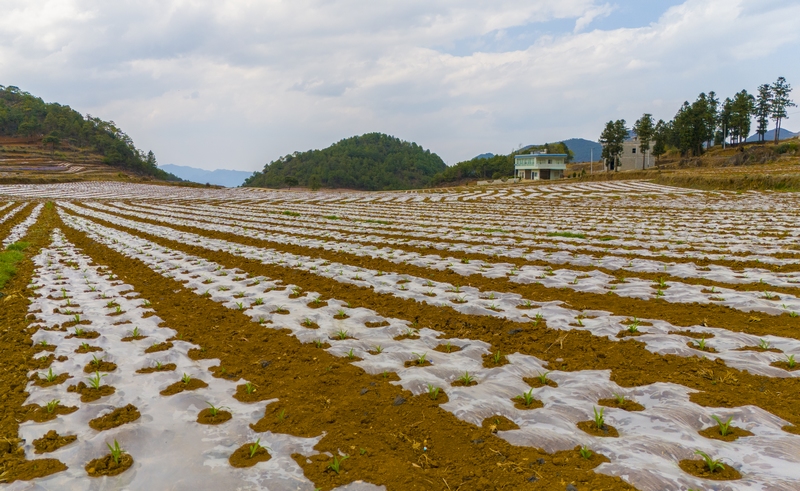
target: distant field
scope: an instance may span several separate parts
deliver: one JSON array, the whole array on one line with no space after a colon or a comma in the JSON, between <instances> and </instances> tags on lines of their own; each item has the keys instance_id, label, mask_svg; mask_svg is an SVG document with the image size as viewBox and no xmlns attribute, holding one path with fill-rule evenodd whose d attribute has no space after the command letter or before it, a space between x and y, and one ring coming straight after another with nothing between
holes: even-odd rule
<instances>
[{"instance_id":1,"label":"distant field","mask_svg":"<svg viewBox=\"0 0 800 491\"><path fill-rule=\"evenodd\" d=\"M179 482L182 489L535 490L795 489L800 479L800 364L800 195L789 193L702 191L629 180L394 192L321 192L181 188L112 182L83 182L43 185L0 185L0 238L7 244L26 242L25 259L3 291L0 325L12 326L0 340L0 392L9 415L0 424L9 449L0 461L4 482L28 480L39 489L117 488L167 489Z\"/></svg>"}]
</instances>

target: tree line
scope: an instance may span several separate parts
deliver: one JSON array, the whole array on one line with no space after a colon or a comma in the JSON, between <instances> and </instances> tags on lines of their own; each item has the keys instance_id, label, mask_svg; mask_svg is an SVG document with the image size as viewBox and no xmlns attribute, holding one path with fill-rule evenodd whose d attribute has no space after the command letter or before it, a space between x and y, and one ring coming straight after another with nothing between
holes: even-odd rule
<instances>
[{"instance_id":1,"label":"tree line","mask_svg":"<svg viewBox=\"0 0 800 491\"><path fill-rule=\"evenodd\" d=\"M788 108L797 107L790 97L792 88L784 77L779 77L774 83L760 85L755 96L743 90L721 102L715 92L701 93L693 103L685 101L672 120L666 122L662 120L654 121L651 113L645 113L629 130L624 119L607 122L598 141L604 146L602 155L609 170L617 169L623 146L631 130L638 136L641 152L651 154L657 159L671 148L677 149L682 156L697 156L713 145L737 145L748 139L754 119L758 141L763 143L771 120L775 128L774 142L778 143L782 121L788 118Z\"/></svg>"},{"instance_id":2,"label":"tree line","mask_svg":"<svg viewBox=\"0 0 800 491\"><path fill-rule=\"evenodd\" d=\"M14 86L0 86L0 135L16 137L41 138L43 145L48 146L53 150L64 143L81 148L88 148L102 155L105 164L165 180L180 181L177 177L160 169L152 151L146 153L136 148L131 138L119 129L113 121L107 122L90 115L84 116L71 108L57 103L46 103L41 99Z\"/></svg>"}]
</instances>

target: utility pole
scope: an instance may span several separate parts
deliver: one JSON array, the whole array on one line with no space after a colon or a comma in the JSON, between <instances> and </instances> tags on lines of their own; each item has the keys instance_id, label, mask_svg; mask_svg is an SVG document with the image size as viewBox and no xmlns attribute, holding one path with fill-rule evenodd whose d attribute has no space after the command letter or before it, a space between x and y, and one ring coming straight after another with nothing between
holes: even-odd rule
<instances>
[{"instance_id":1,"label":"utility pole","mask_svg":"<svg viewBox=\"0 0 800 491\"><path fill-rule=\"evenodd\" d=\"M593 174L593 148L590 148L590 175Z\"/></svg>"}]
</instances>

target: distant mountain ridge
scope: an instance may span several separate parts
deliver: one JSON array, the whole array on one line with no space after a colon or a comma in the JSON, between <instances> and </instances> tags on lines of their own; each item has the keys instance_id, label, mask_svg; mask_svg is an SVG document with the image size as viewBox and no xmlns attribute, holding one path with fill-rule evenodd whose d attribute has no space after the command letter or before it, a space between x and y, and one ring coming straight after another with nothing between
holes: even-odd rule
<instances>
[{"instance_id":1,"label":"distant mountain ridge","mask_svg":"<svg viewBox=\"0 0 800 491\"><path fill-rule=\"evenodd\" d=\"M237 187L243 184L244 180L252 175L252 172L223 169L217 169L212 171L186 166L169 164L160 166L160 168L177 176L185 180L204 184L206 183L228 187Z\"/></svg>"},{"instance_id":2,"label":"distant mountain ridge","mask_svg":"<svg viewBox=\"0 0 800 491\"><path fill-rule=\"evenodd\" d=\"M779 140L783 140L795 137L800 135L800 133L794 133L787 130L783 128L781 128L779 136ZM765 141L769 142L774 141L775 130L770 130L765 133ZM747 138L746 142L758 142L758 136L759 135L755 134Z\"/></svg>"}]
</instances>

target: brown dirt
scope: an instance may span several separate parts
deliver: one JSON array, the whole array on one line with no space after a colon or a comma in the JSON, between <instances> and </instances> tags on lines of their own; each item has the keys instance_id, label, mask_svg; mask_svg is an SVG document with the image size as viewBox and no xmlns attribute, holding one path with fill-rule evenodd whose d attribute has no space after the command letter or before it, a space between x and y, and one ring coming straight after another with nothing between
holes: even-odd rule
<instances>
[{"instance_id":1,"label":"brown dirt","mask_svg":"<svg viewBox=\"0 0 800 491\"><path fill-rule=\"evenodd\" d=\"M714 473L710 472L704 460L681 460L678 465L684 472L700 478L720 481L727 480L737 480L742 478L741 474L735 469L729 465L724 465L724 470L716 470Z\"/></svg>"},{"instance_id":2,"label":"brown dirt","mask_svg":"<svg viewBox=\"0 0 800 491\"><path fill-rule=\"evenodd\" d=\"M213 425L217 425L226 422L232 418L232 414L228 411L220 409L217 410L216 415L213 415L211 408L205 408L198 413L197 422L201 424Z\"/></svg>"},{"instance_id":3,"label":"brown dirt","mask_svg":"<svg viewBox=\"0 0 800 491\"><path fill-rule=\"evenodd\" d=\"M113 457L109 454L101 458L95 459L86 464L85 469L88 475L92 477L112 476L120 474L132 466L134 461L132 457L126 453L119 458L119 463L114 462Z\"/></svg>"},{"instance_id":4,"label":"brown dirt","mask_svg":"<svg viewBox=\"0 0 800 491\"><path fill-rule=\"evenodd\" d=\"M81 402L87 403L98 400L102 397L115 393L115 388L108 385L103 385L98 389L88 386L83 382L79 382L78 384L69 386L67 390L69 392L76 392L81 394Z\"/></svg>"},{"instance_id":5,"label":"brown dirt","mask_svg":"<svg viewBox=\"0 0 800 491\"><path fill-rule=\"evenodd\" d=\"M721 434L719 426L716 425L699 431L699 434L707 438L730 442L742 437L753 436L753 433L743 429L731 425L728 429L728 433L724 436Z\"/></svg>"},{"instance_id":6,"label":"brown dirt","mask_svg":"<svg viewBox=\"0 0 800 491\"><path fill-rule=\"evenodd\" d=\"M121 341L126 342L138 341L139 340L145 339L149 336L138 335L140 336L127 336L122 338Z\"/></svg>"},{"instance_id":7,"label":"brown dirt","mask_svg":"<svg viewBox=\"0 0 800 491\"><path fill-rule=\"evenodd\" d=\"M68 339L74 338L87 340L91 339L95 339L99 337L100 333L96 331L87 330L79 335L75 334L71 334L65 337Z\"/></svg>"},{"instance_id":8,"label":"brown dirt","mask_svg":"<svg viewBox=\"0 0 800 491\"><path fill-rule=\"evenodd\" d=\"M783 352L779 349L775 348L763 348L759 346L744 346L746 347L738 348L737 351L747 351L766 352L781 353Z\"/></svg>"},{"instance_id":9,"label":"brown dirt","mask_svg":"<svg viewBox=\"0 0 800 491\"><path fill-rule=\"evenodd\" d=\"M187 289L181 283L160 276L148 268L88 239L84 235L64 226L66 237L99 264L113 264L115 273L144 297L153 299L153 307L161 318L188 341L206 348L205 357L219 359L222 366L238 371L256 386L257 400L278 398L287 409L287 433L299 434L304 427L315 436L324 435L316 448L320 452L366 448L367 452L344 462L347 473L332 476L325 472L323 463L298 459L305 472L317 485L326 488L360 479L387 486L389 490L428 490L431 483L447 479L452 489L494 485L508 489L540 489L542 483L552 480L583 483L593 489L620 490L632 488L620 479L594 473L590 470L598 464L574 459L575 451L550 455L533 448L515 447L492 435L488 430L465 423L446 411L389 383L392 377L371 376L352 364L345 363L311 344L304 345L284 331L263 328L240 312L226 308ZM564 455L571 455L568 465L553 464ZM489 443L497 453L489 452L486 443L472 443L478 440ZM428 451L423 453L420 443L428 441ZM236 395L240 400L244 388L240 384ZM266 365L259 362L266 359L272 362ZM505 465L512 462L521 468ZM532 476L540 483L527 480Z\"/></svg>"},{"instance_id":10,"label":"brown dirt","mask_svg":"<svg viewBox=\"0 0 800 491\"><path fill-rule=\"evenodd\" d=\"M482 355L483 365L484 368L493 368L503 366L509 363L508 359L504 354L500 353L499 359L496 360L495 357L498 353L490 353Z\"/></svg>"},{"instance_id":11,"label":"brown dirt","mask_svg":"<svg viewBox=\"0 0 800 491\"><path fill-rule=\"evenodd\" d=\"M777 367L789 371L793 371L800 370L800 362L796 362L793 367L791 367L788 361L779 361L771 363L771 366Z\"/></svg>"},{"instance_id":12,"label":"brown dirt","mask_svg":"<svg viewBox=\"0 0 800 491\"><path fill-rule=\"evenodd\" d=\"M73 351L76 353L82 353L82 354L100 351L103 351L103 349L99 347L95 346L88 345L88 347L84 347L82 344L80 347Z\"/></svg>"},{"instance_id":13,"label":"brown dirt","mask_svg":"<svg viewBox=\"0 0 800 491\"><path fill-rule=\"evenodd\" d=\"M541 408L545 407L541 400L535 399L535 398L531 400L530 404L526 404L524 399L521 395L513 397L511 402L514 402L514 406L518 409L523 410L532 410Z\"/></svg>"},{"instance_id":14,"label":"brown dirt","mask_svg":"<svg viewBox=\"0 0 800 491\"><path fill-rule=\"evenodd\" d=\"M605 399L600 399L598 402L599 405L607 407L611 407L621 409L628 411L642 411L646 408L637 402L630 399L624 399L622 403L618 402L616 398L609 398Z\"/></svg>"},{"instance_id":15,"label":"brown dirt","mask_svg":"<svg viewBox=\"0 0 800 491\"><path fill-rule=\"evenodd\" d=\"M679 335L689 337L695 339L706 339L706 340L714 338L714 334L689 330L681 330L677 331L669 331L668 334L675 335Z\"/></svg>"},{"instance_id":16,"label":"brown dirt","mask_svg":"<svg viewBox=\"0 0 800 491\"><path fill-rule=\"evenodd\" d=\"M117 366L115 363L103 360L101 360L97 363L94 363L94 359L85 366L83 370L85 373L106 372L110 372L116 370Z\"/></svg>"},{"instance_id":17,"label":"brown dirt","mask_svg":"<svg viewBox=\"0 0 800 491\"><path fill-rule=\"evenodd\" d=\"M461 350L461 347L454 345L440 344L434 348L434 350L439 352L446 353L453 353L457 352Z\"/></svg>"},{"instance_id":18,"label":"brown dirt","mask_svg":"<svg viewBox=\"0 0 800 491\"><path fill-rule=\"evenodd\" d=\"M144 351L146 353L153 353L157 352L166 351L172 348L173 346L172 342L167 341L167 342L153 344Z\"/></svg>"},{"instance_id":19,"label":"brown dirt","mask_svg":"<svg viewBox=\"0 0 800 491\"><path fill-rule=\"evenodd\" d=\"M650 353L643 344L630 339L615 342L580 331L561 332L547 328L546 323L517 323L494 317L479 317L461 314L447 307L433 306L395 297L294 269L265 264L226 253L191 246L99 220L94 221L145 238L158 244L202 257L255 274L276 278L350 303L354 306L367 306L382 315L404 319L444 332L447 337L466 337L483 340L505 353L521 352L549 361L549 369L572 370L611 369L613 381L626 388L660 382L678 383L699 391L689 396L693 402L712 407L733 407L753 404L792 422L800 423L800 406L774 394L800 392L800 380L792 378L779 379L754 375L728 367L723 361L698 357L688 358ZM486 289L493 291L517 292L536 301L561 300L581 310L604 310L627 317L660 318L682 326L701 325L709 320L728 329L756 334L765 333L798 337L800 331L791 327L796 318L766 316L755 322L750 315L701 304L671 304L662 300L641 301L609 295L598 295L505 282ZM419 275L461 284L467 280L480 287L487 282L476 275L465 278L454 273L440 272L419 268ZM352 265L368 267L367 259L327 252L324 256L330 260L349 261ZM250 239L200 231L201 235L248 243ZM403 271L418 274L411 265L402 265ZM381 265L384 271L396 270L399 265ZM295 254L307 253L301 248L293 248ZM251 245L266 245L253 240Z\"/></svg>"},{"instance_id":20,"label":"brown dirt","mask_svg":"<svg viewBox=\"0 0 800 491\"><path fill-rule=\"evenodd\" d=\"M30 405L22 406L21 411L27 412L26 413L22 421L32 421L38 423L49 421L56 418L57 416L70 414L78 410L78 407L72 406L63 406L59 404L52 412L48 412L46 406L41 406L37 404Z\"/></svg>"},{"instance_id":21,"label":"brown dirt","mask_svg":"<svg viewBox=\"0 0 800 491\"><path fill-rule=\"evenodd\" d=\"M585 432L594 436L603 437L618 437L619 435L617 430L611 425L605 424L600 428L598 428L594 421L584 421L577 423L577 427Z\"/></svg>"},{"instance_id":22,"label":"brown dirt","mask_svg":"<svg viewBox=\"0 0 800 491\"><path fill-rule=\"evenodd\" d=\"M237 468L244 468L251 467L261 462L265 462L271 459L271 456L266 448L260 446L251 458L250 453L250 446L256 442L251 442L243 445L236 450L229 458L230 465Z\"/></svg>"},{"instance_id":23,"label":"brown dirt","mask_svg":"<svg viewBox=\"0 0 800 491\"><path fill-rule=\"evenodd\" d=\"M64 373L58 374L52 381L48 381L43 375L36 373L31 376L31 380L35 383L33 384L40 387L49 387L62 384L68 379L72 378L68 373Z\"/></svg>"},{"instance_id":24,"label":"brown dirt","mask_svg":"<svg viewBox=\"0 0 800 491\"><path fill-rule=\"evenodd\" d=\"M32 444L33 444L36 454L41 454L54 451L77 440L77 436L73 435L59 435L55 430L51 430L41 437L41 438L33 440Z\"/></svg>"},{"instance_id":25,"label":"brown dirt","mask_svg":"<svg viewBox=\"0 0 800 491\"><path fill-rule=\"evenodd\" d=\"M193 378L187 383L181 380L170 385L166 388L160 392L161 395L166 396L174 395L186 391L196 390L198 389L208 387L208 384L200 379Z\"/></svg>"},{"instance_id":26,"label":"brown dirt","mask_svg":"<svg viewBox=\"0 0 800 491\"><path fill-rule=\"evenodd\" d=\"M509 419L503 416L495 415L484 419L481 426L486 429L488 429L491 433L495 433L498 431L507 431L519 429L518 425Z\"/></svg>"},{"instance_id":27,"label":"brown dirt","mask_svg":"<svg viewBox=\"0 0 800 491\"><path fill-rule=\"evenodd\" d=\"M176 369L176 364L172 363L167 363L169 364L164 364L159 368L155 366L142 368L136 371L136 373L146 374L159 372L166 371L172 371Z\"/></svg>"},{"instance_id":28,"label":"brown dirt","mask_svg":"<svg viewBox=\"0 0 800 491\"><path fill-rule=\"evenodd\" d=\"M546 386L557 388L558 386L557 382L547 378L544 384L538 377L524 377L523 380L527 384L533 388L540 388Z\"/></svg>"},{"instance_id":29,"label":"brown dirt","mask_svg":"<svg viewBox=\"0 0 800 491\"><path fill-rule=\"evenodd\" d=\"M115 409L109 413L94 419L89 422L89 426L97 431L103 431L109 429L115 428L124 424L138 420L141 415L137 408L131 404L128 404L127 406Z\"/></svg>"}]
</instances>

